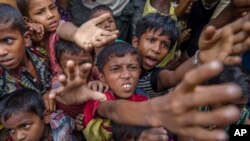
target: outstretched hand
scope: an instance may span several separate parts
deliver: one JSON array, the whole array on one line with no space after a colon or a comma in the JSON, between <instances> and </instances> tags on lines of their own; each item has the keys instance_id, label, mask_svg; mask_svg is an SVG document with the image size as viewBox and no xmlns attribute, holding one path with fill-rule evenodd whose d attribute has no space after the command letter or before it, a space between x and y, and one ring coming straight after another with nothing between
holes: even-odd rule
<instances>
[{"instance_id":1,"label":"outstretched hand","mask_svg":"<svg viewBox=\"0 0 250 141\"><path fill-rule=\"evenodd\" d=\"M108 14L104 14L96 18L90 20L80 26L74 35L74 40L77 45L87 50L93 49L91 48L93 47L97 48L101 47L107 43L111 42L111 41L116 39L118 36L119 32L118 30L112 31L107 31L97 27L98 24L104 21L110 17L112 15Z\"/></svg>"},{"instance_id":2,"label":"outstretched hand","mask_svg":"<svg viewBox=\"0 0 250 141\"><path fill-rule=\"evenodd\" d=\"M98 100L105 100L106 98L102 93L95 91L90 90L87 86L87 82L89 74L88 73L91 68L91 64L88 63L84 64L78 68L75 65L73 61L68 61L66 65L66 76L64 75L60 75L59 78L60 83L61 81L62 86L56 89L50 91L50 98L54 98L58 101L62 103L70 105L73 104L81 104L91 99Z\"/></svg>"},{"instance_id":3,"label":"outstretched hand","mask_svg":"<svg viewBox=\"0 0 250 141\"><path fill-rule=\"evenodd\" d=\"M241 61L239 54L246 50L250 49L250 13L245 16L232 23L225 26L219 29L215 29L214 27L210 26L207 27L202 33L199 40L200 58L201 62L208 62L212 60L217 60L215 59L222 61L224 64L231 65L239 64Z\"/></svg>"},{"instance_id":4,"label":"outstretched hand","mask_svg":"<svg viewBox=\"0 0 250 141\"><path fill-rule=\"evenodd\" d=\"M167 129L176 134L190 137L195 139L211 141L226 140L227 136L223 129L210 130L204 127L208 127L211 125L226 125L234 122L239 116L239 110L234 106L225 106L217 109L210 112L202 112L198 111L198 107L201 106L211 105L217 103L221 103L238 99L241 95L241 90L237 85L231 84L226 84L210 86L198 86L205 81L217 75L221 72L223 68L221 63L214 61L212 62L201 66L188 72L185 76L182 82L170 93L164 96L161 96L150 100L150 106L153 112L152 113L151 121L153 126L156 127L163 126Z\"/></svg>"}]
</instances>

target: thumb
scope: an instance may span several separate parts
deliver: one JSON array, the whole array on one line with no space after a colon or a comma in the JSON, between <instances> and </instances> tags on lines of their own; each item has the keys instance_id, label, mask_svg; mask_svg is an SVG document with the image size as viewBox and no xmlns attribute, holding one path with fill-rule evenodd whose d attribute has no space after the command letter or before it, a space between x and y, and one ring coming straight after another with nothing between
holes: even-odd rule
<instances>
[{"instance_id":1,"label":"thumb","mask_svg":"<svg viewBox=\"0 0 250 141\"><path fill-rule=\"evenodd\" d=\"M90 90L93 92L88 94L91 94L89 95L89 99L96 100L104 101L108 99L106 97L103 93L99 92Z\"/></svg>"}]
</instances>

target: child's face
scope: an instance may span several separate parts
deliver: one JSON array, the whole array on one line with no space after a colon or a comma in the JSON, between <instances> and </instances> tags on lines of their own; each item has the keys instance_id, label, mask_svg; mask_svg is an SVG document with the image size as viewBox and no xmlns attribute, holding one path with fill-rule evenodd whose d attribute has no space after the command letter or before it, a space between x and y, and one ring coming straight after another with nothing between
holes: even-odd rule
<instances>
[{"instance_id":1,"label":"child's face","mask_svg":"<svg viewBox=\"0 0 250 141\"><path fill-rule=\"evenodd\" d=\"M112 15L111 18L109 18L103 22L99 24L98 23L98 27L100 27L102 29L109 31L113 31L117 29L116 26L115 20L114 19ZM107 11L105 11L101 10L96 12L91 16L94 18L95 18L107 13L111 15L113 14Z\"/></svg>"},{"instance_id":2,"label":"child's face","mask_svg":"<svg viewBox=\"0 0 250 141\"><path fill-rule=\"evenodd\" d=\"M60 65L61 65L64 72L66 71L66 67L67 61L71 60L74 61L74 62L78 69L80 68L80 66L86 63L88 63L92 64L93 62L93 60L91 54L85 51L82 51L81 53L77 55L68 53L63 53L60 60Z\"/></svg>"},{"instance_id":3,"label":"child's face","mask_svg":"<svg viewBox=\"0 0 250 141\"><path fill-rule=\"evenodd\" d=\"M168 54L171 43L169 36L163 35L161 35L161 29L159 29L155 31L153 30L148 30L144 33L141 36L139 40L137 37L133 37L132 44L133 42L133 46L134 46L137 48L141 58L142 64L143 69L148 70L152 69L153 68L160 63L167 54Z\"/></svg>"},{"instance_id":4,"label":"child's face","mask_svg":"<svg viewBox=\"0 0 250 141\"><path fill-rule=\"evenodd\" d=\"M42 24L46 32L55 32L59 24L60 17L56 6L54 2L54 0L29 0L29 4L28 6L29 12L28 10L29 17L28 17L31 21L32 22L38 23Z\"/></svg>"},{"instance_id":5,"label":"child's face","mask_svg":"<svg viewBox=\"0 0 250 141\"><path fill-rule=\"evenodd\" d=\"M10 24L0 24L0 65L9 70L15 69L21 65L21 63L23 63L26 53L25 52L25 48L26 40L22 34L17 29L13 29Z\"/></svg>"},{"instance_id":6,"label":"child's face","mask_svg":"<svg viewBox=\"0 0 250 141\"><path fill-rule=\"evenodd\" d=\"M100 79L108 84L113 92L115 93L117 97L122 98L127 98L134 94L135 88L138 82L139 77L140 73L140 67L137 55L126 54L125 56L121 57L114 57L110 58L106 64L105 64L103 69L103 73L100 74Z\"/></svg>"},{"instance_id":7,"label":"child's face","mask_svg":"<svg viewBox=\"0 0 250 141\"><path fill-rule=\"evenodd\" d=\"M9 133L11 137L14 141L40 141L44 134L45 123L44 122L39 116L33 113L27 112L22 112L18 113L15 113L10 116L8 120L4 121L1 121Z\"/></svg>"}]
</instances>

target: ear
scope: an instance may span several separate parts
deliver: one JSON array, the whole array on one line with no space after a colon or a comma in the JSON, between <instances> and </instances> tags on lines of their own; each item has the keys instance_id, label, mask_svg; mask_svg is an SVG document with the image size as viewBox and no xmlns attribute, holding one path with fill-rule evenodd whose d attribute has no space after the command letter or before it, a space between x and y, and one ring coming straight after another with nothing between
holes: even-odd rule
<instances>
[{"instance_id":1,"label":"ear","mask_svg":"<svg viewBox=\"0 0 250 141\"><path fill-rule=\"evenodd\" d=\"M24 34L24 37L25 47L30 47L32 43L31 39L30 38L30 33L28 29Z\"/></svg>"},{"instance_id":2,"label":"ear","mask_svg":"<svg viewBox=\"0 0 250 141\"><path fill-rule=\"evenodd\" d=\"M100 72L99 72L98 76L99 76L100 81L105 82L104 74Z\"/></svg>"},{"instance_id":3,"label":"ear","mask_svg":"<svg viewBox=\"0 0 250 141\"><path fill-rule=\"evenodd\" d=\"M45 124L49 124L50 122L50 112L46 110L44 112L43 119L45 123Z\"/></svg>"},{"instance_id":4,"label":"ear","mask_svg":"<svg viewBox=\"0 0 250 141\"><path fill-rule=\"evenodd\" d=\"M139 43L139 39L135 36L133 36L132 41L132 45L136 48L137 48Z\"/></svg>"}]
</instances>

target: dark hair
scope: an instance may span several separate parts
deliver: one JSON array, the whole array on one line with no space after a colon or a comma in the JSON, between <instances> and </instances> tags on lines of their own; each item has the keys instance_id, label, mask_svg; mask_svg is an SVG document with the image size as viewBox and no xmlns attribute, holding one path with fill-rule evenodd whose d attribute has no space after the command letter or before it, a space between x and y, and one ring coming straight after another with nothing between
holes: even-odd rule
<instances>
[{"instance_id":1,"label":"dark hair","mask_svg":"<svg viewBox=\"0 0 250 141\"><path fill-rule=\"evenodd\" d=\"M209 81L208 83L211 84L219 84L231 82L238 84L241 87L243 96L250 96L250 79L249 72L245 69L242 67L236 66L232 66L234 67L225 67L223 71L217 76L210 80Z\"/></svg>"},{"instance_id":2,"label":"dark hair","mask_svg":"<svg viewBox=\"0 0 250 141\"><path fill-rule=\"evenodd\" d=\"M92 19L93 17L92 16L97 12L102 11L106 11L111 13L113 17L113 13L111 9L106 5L98 5L96 6L90 10L88 17L88 19Z\"/></svg>"},{"instance_id":3,"label":"dark hair","mask_svg":"<svg viewBox=\"0 0 250 141\"><path fill-rule=\"evenodd\" d=\"M16 0L16 3L19 10L23 16L29 17L29 13L28 15L29 11L28 13L29 7L29 0Z\"/></svg>"},{"instance_id":4,"label":"dark hair","mask_svg":"<svg viewBox=\"0 0 250 141\"><path fill-rule=\"evenodd\" d=\"M137 22L136 27L135 35L139 40L143 33L144 33L148 31L149 30L153 30L154 32L160 29L162 29L162 31L161 35L165 35L170 37L171 44L170 49L172 48L179 37L180 36L180 32L176 21L170 18L172 17L168 16L165 16L158 13L149 13L149 14L145 16L140 20Z\"/></svg>"},{"instance_id":5,"label":"dark hair","mask_svg":"<svg viewBox=\"0 0 250 141\"><path fill-rule=\"evenodd\" d=\"M61 39L57 42L56 43L55 51L56 53L56 57L58 61L59 62L61 58L63 53L69 53L73 55L79 55L81 53L86 51L87 53L87 51L82 48L78 46L74 43L70 41L67 41L63 39ZM94 57L94 50L92 50L90 54L91 54L92 58Z\"/></svg>"},{"instance_id":6,"label":"dark hair","mask_svg":"<svg viewBox=\"0 0 250 141\"><path fill-rule=\"evenodd\" d=\"M149 129L149 127L133 126L128 125L124 125L118 124L112 121L111 122L112 136L114 141L125 141L133 139L133 140L137 140L142 132L145 130Z\"/></svg>"},{"instance_id":7,"label":"dark hair","mask_svg":"<svg viewBox=\"0 0 250 141\"><path fill-rule=\"evenodd\" d=\"M29 14L29 8L30 0L16 0L16 3L19 10L23 16L27 17L31 16Z\"/></svg>"},{"instance_id":8,"label":"dark hair","mask_svg":"<svg viewBox=\"0 0 250 141\"><path fill-rule=\"evenodd\" d=\"M27 112L36 114L37 115L42 118L44 114L45 108L45 106L42 98L40 94L35 91L31 90L32 89L22 88L24 89L17 90L4 96L1 100L0 103L0 112L1 120L5 121L9 119L11 115L15 113L16 114L23 112Z\"/></svg>"},{"instance_id":9,"label":"dark hair","mask_svg":"<svg viewBox=\"0 0 250 141\"><path fill-rule=\"evenodd\" d=\"M102 50L97 57L97 61L96 64L100 72L103 72L103 68L106 63L113 57L122 57L126 55L127 54L138 55L136 48L135 48L131 45L127 43L123 42L119 42L117 43L113 43L109 45ZM139 60L139 56L138 59L139 63L140 62Z\"/></svg>"},{"instance_id":10,"label":"dark hair","mask_svg":"<svg viewBox=\"0 0 250 141\"><path fill-rule=\"evenodd\" d=\"M18 10L12 6L7 4L0 3L0 24L8 24L10 23L12 28L17 29L23 36L25 32L26 31L25 27L25 23L22 16Z\"/></svg>"}]
</instances>

